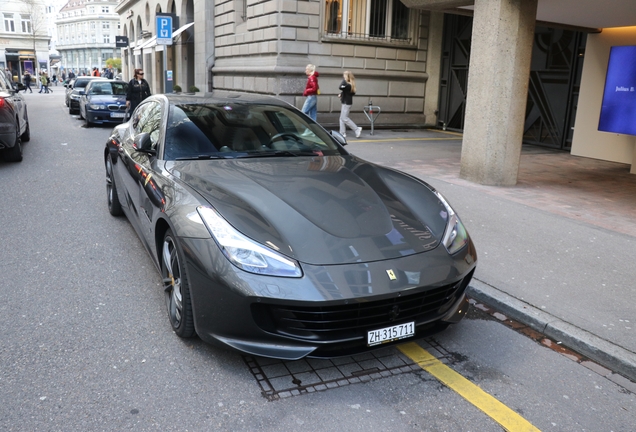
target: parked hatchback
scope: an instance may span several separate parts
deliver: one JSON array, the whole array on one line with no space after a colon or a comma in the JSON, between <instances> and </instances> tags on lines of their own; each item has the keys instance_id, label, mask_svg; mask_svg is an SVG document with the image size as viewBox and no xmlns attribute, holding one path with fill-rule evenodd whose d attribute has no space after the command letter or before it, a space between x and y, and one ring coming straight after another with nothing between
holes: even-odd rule
<instances>
[{"instance_id":1,"label":"parked hatchback","mask_svg":"<svg viewBox=\"0 0 636 432\"><path fill-rule=\"evenodd\" d=\"M8 78L4 71L0 70L0 149L6 161L17 162L22 161L22 143L30 140L30 131L26 104L22 96L18 93L26 87L21 83L13 83L9 76Z\"/></svg>"}]
</instances>

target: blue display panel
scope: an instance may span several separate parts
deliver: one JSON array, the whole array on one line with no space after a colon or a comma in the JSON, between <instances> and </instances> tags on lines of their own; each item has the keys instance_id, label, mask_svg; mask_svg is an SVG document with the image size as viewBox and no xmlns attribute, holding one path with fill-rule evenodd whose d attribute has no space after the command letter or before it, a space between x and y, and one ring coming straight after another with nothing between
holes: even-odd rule
<instances>
[{"instance_id":1,"label":"blue display panel","mask_svg":"<svg viewBox=\"0 0 636 432\"><path fill-rule=\"evenodd\" d=\"M636 135L636 46L615 46L611 48L603 99L598 129L600 131L619 133L623 134Z\"/></svg>"}]
</instances>

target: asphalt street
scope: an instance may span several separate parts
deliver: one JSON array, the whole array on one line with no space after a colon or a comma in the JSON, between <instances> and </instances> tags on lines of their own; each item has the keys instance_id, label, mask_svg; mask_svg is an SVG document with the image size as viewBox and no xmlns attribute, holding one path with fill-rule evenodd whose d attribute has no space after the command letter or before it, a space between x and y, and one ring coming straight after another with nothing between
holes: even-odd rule
<instances>
[{"instance_id":1,"label":"asphalt street","mask_svg":"<svg viewBox=\"0 0 636 432\"><path fill-rule=\"evenodd\" d=\"M59 85L51 95L26 94L33 139L24 146L24 161L13 165L0 160L0 239L4 256L0 264L4 280L0 313L0 430L12 431L233 430L321 431L378 430L413 431L501 431L503 427L490 416L422 369L381 376L272 401L266 398L242 355L206 344L197 339L181 340L172 333L166 314L160 277L128 221L108 214L102 152L110 127L85 128L77 116L68 116ZM543 431L630 431L636 423L636 396L627 388L604 377L601 371L581 364L475 310L464 321L430 340L444 349L447 365ZM514 215L508 205L493 199L491 215L470 211L470 194L440 180L434 184L463 213L471 213L465 221L469 230ZM486 267L479 277L529 277L530 270ZM483 230L475 229L480 258L503 254L494 243L481 238ZM406 150L399 157L413 159ZM389 349L391 355L401 356L395 348ZM388 159L399 156L385 150Z\"/></svg>"}]
</instances>

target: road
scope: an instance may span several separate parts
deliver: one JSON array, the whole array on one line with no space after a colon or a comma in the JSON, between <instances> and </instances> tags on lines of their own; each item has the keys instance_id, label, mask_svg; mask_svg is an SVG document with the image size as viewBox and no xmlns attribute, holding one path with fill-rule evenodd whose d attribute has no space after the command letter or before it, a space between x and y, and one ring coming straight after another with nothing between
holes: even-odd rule
<instances>
[{"instance_id":1,"label":"road","mask_svg":"<svg viewBox=\"0 0 636 432\"><path fill-rule=\"evenodd\" d=\"M502 418L487 404L483 411L475 406L475 392L462 396L395 348L382 349L373 356L330 362L319 361L279 362L250 358L203 343L197 339L184 341L173 335L166 315L160 277L127 220L108 215L102 151L111 127L86 128L76 116L70 116L64 104L63 87L57 86L52 94L27 94L32 140L24 145L24 161L19 163L0 162L0 238L3 254L0 266L5 282L0 292L0 431L154 431L263 430L292 431L502 431ZM636 423L636 398L632 392L603 377L593 365L585 365L543 345L474 307L466 320L433 338L417 343L453 370L535 429L547 431L631 431ZM435 185L444 193L443 184Z\"/></svg>"}]
</instances>

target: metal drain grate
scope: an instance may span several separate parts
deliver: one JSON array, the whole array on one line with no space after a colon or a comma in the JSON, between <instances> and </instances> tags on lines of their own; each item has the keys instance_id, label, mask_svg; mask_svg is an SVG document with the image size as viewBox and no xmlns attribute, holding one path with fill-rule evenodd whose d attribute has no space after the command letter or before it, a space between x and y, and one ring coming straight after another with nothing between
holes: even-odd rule
<instances>
[{"instance_id":1,"label":"metal drain grate","mask_svg":"<svg viewBox=\"0 0 636 432\"><path fill-rule=\"evenodd\" d=\"M262 389L262 395L271 401L330 389L414 371L420 371L420 367L394 347L387 347L359 355L326 359L307 358L295 361L287 361L258 357L243 356L244 360ZM425 339L417 341L421 346L444 363L449 363L451 356L432 339Z\"/></svg>"}]
</instances>

